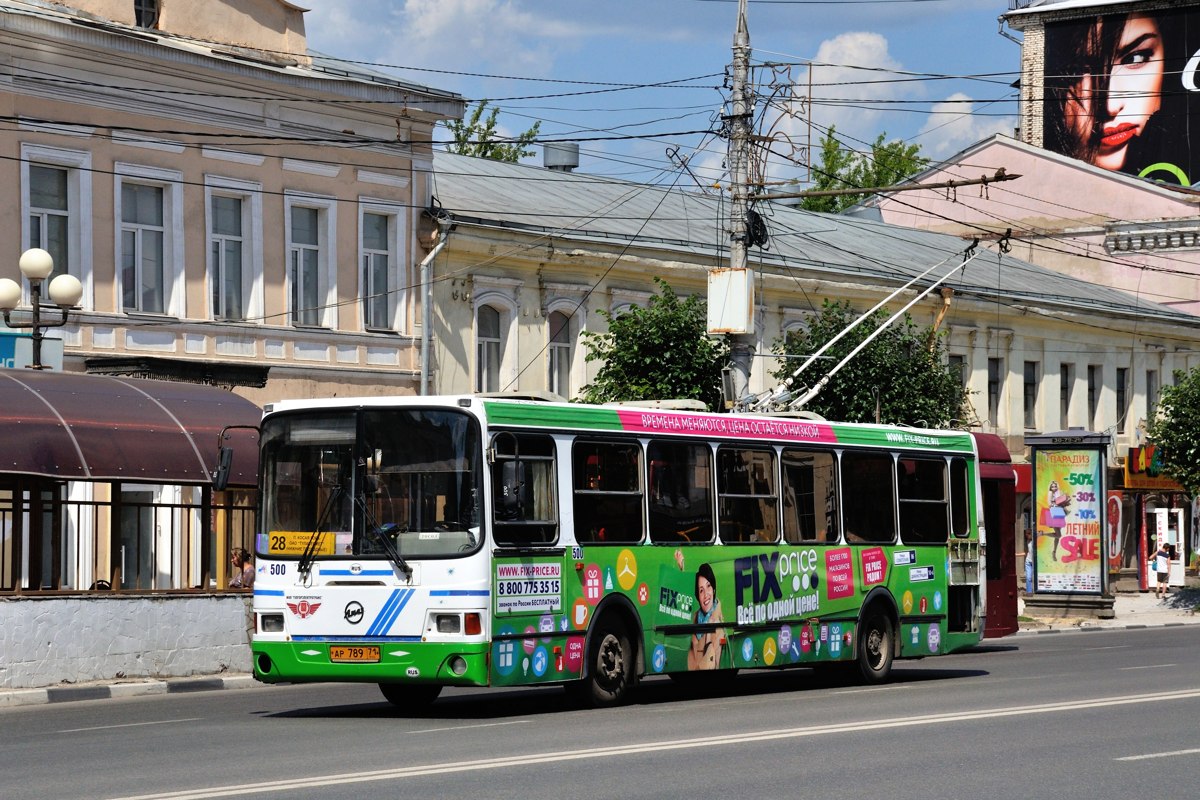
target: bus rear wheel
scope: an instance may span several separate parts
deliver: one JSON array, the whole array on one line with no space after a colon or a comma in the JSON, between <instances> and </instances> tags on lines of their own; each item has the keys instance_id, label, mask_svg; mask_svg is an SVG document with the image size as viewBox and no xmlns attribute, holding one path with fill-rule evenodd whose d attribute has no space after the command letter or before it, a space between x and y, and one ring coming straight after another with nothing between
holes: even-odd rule
<instances>
[{"instance_id":1,"label":"bus rear wheel","mask_svg":"<svg viewBox=\"0 0 1200 800\"><path fill-rule=\"evenodd\" d=\"M442 688L441 685L397 683L380 683L379 687L383 695L392 705L404 709L420 709L431 705L438 697Z\"/></svg>"},{"instance_id":2,"label":"bus rear wheel","mask_svg":"<svg viewBox=\"0 0 1200 800\"><path fill-rule=\"evenodd\" d=\"M574 686L573 691L578 699L594 707L614 706L625 702L636 681L633 647L628 633L621 623L610 617L601 621L596 631L588 661L588 675L581 683Z\"/></svg>"},{"instance_id":3,"label":"bus rear wheel","mask_svg":"<svg viewBox=\"0 0 1200 800\"><path fill-rule=\"evenodd\" d=\"M860 674L864 682L872 684L885 681L889 676L893 661L894 643L894 631L889 616L876 604L867 610L860 625L857 640L857 662Z\"/></svg>"}]
</instances>

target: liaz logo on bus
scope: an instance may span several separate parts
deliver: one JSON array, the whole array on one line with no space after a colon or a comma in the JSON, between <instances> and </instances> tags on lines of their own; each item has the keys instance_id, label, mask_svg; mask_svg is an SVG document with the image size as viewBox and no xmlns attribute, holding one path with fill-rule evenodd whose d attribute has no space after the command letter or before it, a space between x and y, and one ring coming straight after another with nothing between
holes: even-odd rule
<instances>
[{"instance_id":1,"label":"liaz logo on bus","mask_svg":"<svg viewBox=\"0 0 1200 800\"><path fill-rule=\"evenodd\" d=\"M305 619L315 614L322 604L321 602L311 602L307 599L301 599L294 603L289 601L285 603L294 614L301 619Z\"/></svg>"}]
</instances>

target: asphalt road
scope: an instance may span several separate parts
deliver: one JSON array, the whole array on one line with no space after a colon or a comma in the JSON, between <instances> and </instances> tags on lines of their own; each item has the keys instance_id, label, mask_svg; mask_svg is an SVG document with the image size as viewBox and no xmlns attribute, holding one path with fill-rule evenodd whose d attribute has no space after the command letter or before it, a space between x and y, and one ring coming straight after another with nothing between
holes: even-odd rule
<instances>
[{"instance_id":1,"label":"asphalt road","mask_svg":"<svg viewBox=\"0 0 1200 800\"><path fill-rule=\"evenodd\" d=\"M1195 797L1200 746L1194 721L1200 713L1200 626L1016 636L965 654L897 664L893 683L863 688L839 676L805 670L743 673L724 691L696 696L659 677L643 682L632 705L614 710L586 711L573 708L560 690L449 690L431 709L414 715L386 704L373 685L290 686L67 703L0 709L0 798L77 798L128 800L246 797L279 798L660 798L729 797L1026 798Z\"/></svg>"}]
</instances>

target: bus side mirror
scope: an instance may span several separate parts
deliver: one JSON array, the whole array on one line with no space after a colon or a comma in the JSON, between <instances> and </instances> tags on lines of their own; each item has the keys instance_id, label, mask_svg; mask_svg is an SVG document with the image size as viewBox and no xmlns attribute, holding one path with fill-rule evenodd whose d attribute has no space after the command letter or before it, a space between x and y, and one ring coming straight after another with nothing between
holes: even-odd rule
<instances>
[{"instance_id":1,"label":"bus side mirror","mask_svg":"<svg viewBox=\"0 0 1200 800\"><path fill-rule=\"evenodd\" d=\"M223 446L219 448L218 466L212 477L212 482L214 491L224 491L228 484L234 452L232 448Z\"/></svg>"},{"instance_id":2,"label":"bus side mirror","mask_svg":"<svg viewBox=\"0 0 1200 800\"><path fill-rule=\"evenodd\" d=\"M229 438L228 431L236 429L243 429L252 430L259 434L261 440L261 430L258 426L248 425L228 425L223 428L218 437L218 463L216 471L211 476L213 491L224 491L227 487L231 474L234 452L232 447L228 447L224 444Z\"/></svg>"}]
</instances>

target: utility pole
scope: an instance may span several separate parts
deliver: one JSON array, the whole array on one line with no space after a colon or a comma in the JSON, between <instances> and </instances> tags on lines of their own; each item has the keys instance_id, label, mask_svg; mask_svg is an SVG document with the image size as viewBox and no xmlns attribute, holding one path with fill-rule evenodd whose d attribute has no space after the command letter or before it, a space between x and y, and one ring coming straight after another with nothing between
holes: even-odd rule
<instances>
[{"instance_id":1,"label":"utility pole","mask_svg":"<svg viewBox=\"0 0 1200 800\"><path fill-rule=\"evenodd\" d=\"M749 158L754 103L748 86L750 47L747 19L747 0L739 0L736 29L733 44L731 107L726 119L729 135L728 159L731 179L730 266L728 270L715 270L709 273L709 333L726 333L730 340L733 396L726 400L736 402L748 395L750 374L756 345L754 330L755 303L753 278L748 267Z\"/></svg>"}]
</instances>

